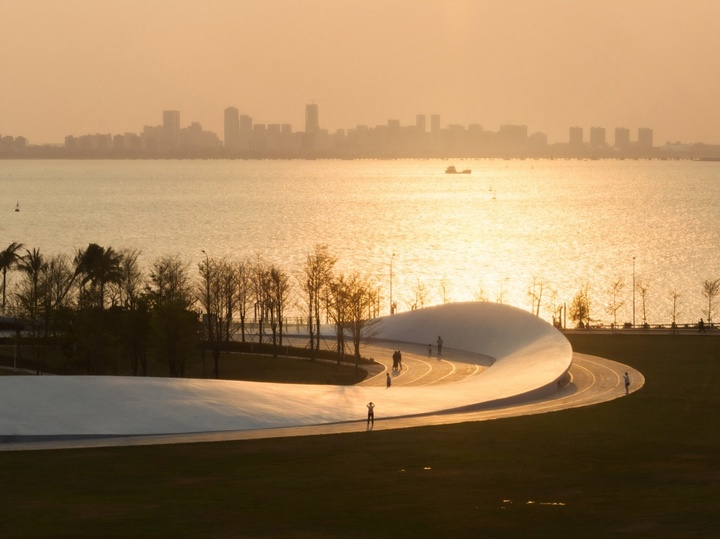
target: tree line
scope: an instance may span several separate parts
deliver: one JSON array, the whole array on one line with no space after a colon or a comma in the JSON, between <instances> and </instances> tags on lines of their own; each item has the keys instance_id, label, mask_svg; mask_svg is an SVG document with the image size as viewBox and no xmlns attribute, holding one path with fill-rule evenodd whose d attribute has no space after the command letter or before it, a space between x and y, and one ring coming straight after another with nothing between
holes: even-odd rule
<instances>
[{"instance_id":1,"label":"tree line","mask_svg":"<svg viewBox=\"0 0 720 539\"><path fill-rule=\"evenodd\" d=\"M361 343L372 335L373 321L379 314L380 288L374 280L358 273L344 274L336 270L337 259L326 245L315 245L294 273L257 255L236 260L208 256L195 267L174 255L160 256L145 271L139 263L140 251L132 249L116 249L92 243L69 256L62 254L49 256L14 241L1 252L3 325L16 331L11 341L29 351L35 369L40 373L51 357L67 371L94 374L129 373L140 377L155 374L183 377L192 362L202 361L205 375L220 378L223 352L240 348L249 341L277 356L287 330L287 311L303 312L302 321L308 332L307 346L310 359L317 359L321 349L320 326L326 322L335 328L335 349L338 360L351 354L358 366ZM206 372L204 351L209 351L212 362ZM19 275L10 285L9 272Z\"/></svg>"}]
</instances>

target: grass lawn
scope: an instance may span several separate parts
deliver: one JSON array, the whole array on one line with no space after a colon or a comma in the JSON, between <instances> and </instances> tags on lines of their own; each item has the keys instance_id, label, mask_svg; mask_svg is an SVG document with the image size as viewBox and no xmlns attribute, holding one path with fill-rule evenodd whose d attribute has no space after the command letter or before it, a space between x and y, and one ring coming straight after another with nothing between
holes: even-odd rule
<instances>
[{"instance_id":1,"label":"grass lawn","mask_svg":"<svg viewBox=\"0 0 720 539\"><path fill-rule=\"evenodd\" d=\"M618 335L569 335L575 350L626 362L644 373L647 386L631 396L595 406L534 416L436 427L284 439L147 447L0 453L0 537L295 537L462 537L605 538L609 537L720 538L720 391L720 336Z\"/></svg>"}]
</instances>

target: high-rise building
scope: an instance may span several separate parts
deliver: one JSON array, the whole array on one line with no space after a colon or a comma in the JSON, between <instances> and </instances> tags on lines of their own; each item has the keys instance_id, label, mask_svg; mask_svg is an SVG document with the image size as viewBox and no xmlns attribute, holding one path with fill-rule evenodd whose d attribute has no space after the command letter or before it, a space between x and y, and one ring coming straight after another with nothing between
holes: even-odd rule
<instances>
[{"instance_id":1,"label":"high-rise building","mask_svg":"<svg viewBox=\"0 0 720 539\"><path fill-rule=\"evenodd\" d=\"M440 123L440 116L436 114L432 115L431 116L431 132L435 133L439 132L441 128Z\"/></svg>"},{"instance_id":2,"label":"high-rise building","mask_svg":"<svg viewBox=\"0 0 720 539\"><path fill-rule=\"evenodd\" d=\"M226 149L238 149L240 140L240 122L238 109L234 107L227 107L224 112L224 145Z\"/></svg>"},{"instance_id":3,"label":"high-rise building","mask_svg":"<svg viewBox=\"0 0 720 539\"><path fill-rule=\"evenodd\" d=\"M606 133L605 128L601 127L590 127L590 142L591 146L597 147L601 147L606 146Z\"/></svg>"},{"instance_id":4,"label":"high-rise building","mask_svg":"<svg viewBox=\"0 0 720 539\"><path fill-rule=\"evenodd\" d=\"M173 149L177 148L179 142L180 126L180 112L173 110L163 111L163 134L164 142L168 148Z\"/></svg>"},{"instance_id":5,"label":"high-rise building","mask_svg":"<svg viewBox=\"0 0 720 539\"><path fill-rule=\"evenodd\" d=\"M305 115L305 134L317 134L319 131L319 118L318 105L314 103L306 104Z\"/></svg>"},{"instance_id":6,"label":"high-rise building","mask_svg":"<svg viewBox=\"0 0 720 539\"><path fill-rule=\"evenodd\" d=\"M614 146L619 149L627 149L630 145L630 131L626 128L621 128L619 127L615 129L615 141Z\"/></svg>"},{"instance_id":7,"label":"high-rise building","mask_svg":"<svg viewBox=\"0 0 720 539\"><path fill-rule=\"evenodd\" d=\"M582 146L583 142L583 128L578 126L574 126L569 128L569 144L572 146Z\"/></svg>"},{"instance_id":8,"label":"high-rise building","mask_svg":"<svg viewBox=\"0 0 720 539\"><path fill-rule=\"evenodd\" d=\"M652 148L653 144L653 130L649 128L638 128L638 146L647 149Z\"/></svg>"}]
</instances>

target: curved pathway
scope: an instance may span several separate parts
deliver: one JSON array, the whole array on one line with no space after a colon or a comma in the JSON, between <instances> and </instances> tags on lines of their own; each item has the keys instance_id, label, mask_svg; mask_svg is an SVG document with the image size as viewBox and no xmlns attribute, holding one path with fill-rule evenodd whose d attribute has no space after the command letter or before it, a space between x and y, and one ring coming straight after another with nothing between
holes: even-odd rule
<instances>
[{"instance_id":1,"label":"curved pathway","mask_svg":"<svg viewBox=\"0 0 720 539\"><path fill-rule=\"evenodd\" d=\"M427 346L397 341L377 341L363 352L379 362L368 379L358 386L344 387L238 383L217 381L176 381L169 390L167 380L96 378L88 391L88 377L27 377L35 389L45 382L67 391L68 384L85 392L82 399L69 403L63 413L53 416L54 422L44 419L47 432L29 420L19 430L27 434L0 445L0 450L180 443L365 431L364 405L368 399L376 402L374 430L379 430L483 420L553 411L592 404L624 396L623 372L630 371L633 392L645 383L642 374L624 365L600 358L570 352L572 361L569 371L562 375L563 387L537 379L534 387L544 387L543 393L528 391L526 371L534 365L532 358L517 378L520 394L512 388L497 393L498 382L512 381L518 367L508 368L525 357L535 358L544 349L532 341L524 357L516 352L518 345L508 347L506 342L492 343L489 332L481 336L488 347L504 354L492 357L445 347L442 357L428 356ZM192 413L204 432L191 432L185 427L162 424L164 429L148 430L159 425L158 420L134 431L122 426L118 415L140 413L155 403L163 409L172 409L175 415L157 415L165 421ZM77 413L86 413L86 422L92 423L92 407L87 402L115 404L115 408L105 411L103 429L68 436L79 423ZM212 427L219 411L226 417L218 425L239 424L234 415L241 414L255 422L241 427ZM399 348L403 355L403 370L392 371L392 352ZM112 434L107 425L107 417L117 418L117 434ZM554 379L560 371L548 371L545 362L534 361ZM492 307L491 312L517 316L514 311ZM385 379L388 372L392 373L393 387L385 390ZM72 418L66 427L56 425L58 418ZM522 323L537 324L536 319L526 320L525 315L519 315ZM51 402L59 395L46 393L46 399ZM122 388L117 398L111 397L119 384ZM295 414L294 424L288 422L288 414ZM525 351L529 344L520 342L520 349ZM179 394L169 391L179 387L183 390ZM0 428L0 436L7 434L7 428ZM443 309L440 313L452 313L453 309ZM549 350L556 350L557 346L551 342ZM24 381L12 376L19 385ZM8 397L4 391L0 399Z\"/></svg>"}]
</instances>

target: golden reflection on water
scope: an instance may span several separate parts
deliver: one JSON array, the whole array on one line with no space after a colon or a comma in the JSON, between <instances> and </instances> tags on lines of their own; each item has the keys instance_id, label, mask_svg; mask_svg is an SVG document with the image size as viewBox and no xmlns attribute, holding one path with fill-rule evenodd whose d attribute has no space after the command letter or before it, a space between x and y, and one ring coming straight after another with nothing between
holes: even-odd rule
<instances>
[{"instance_id":1,"label":"golden reflection on water","mask_svg":"<svg viewBox=\"0 0 720 539\"><path fill-rule=\"evenodd\" d=\"M540 316L551 319L551 305L570 304L576 292L587 282L590 286L592 317L607 322L613 320L606 310L612 281L624 280L619 322L632 320L633 256L636 282L649 285L645 308L649 324L670 322L670 290L681 293L681 321L694 322L703 315L702 280L720 277L720 222L716 217L720 194L720 167L715 163L676 161L466 160L453 163L474 170L471 175L445 175L444 170L450 162L434 160L378 161L23 161L3 163L0 175L7 201L20 201L23 211L15 214L8 204L0 225L7 242L19 241L48 253L70 253L90 242L142 249L145 264L160 255L177 253L193 264L201 261L203 248L212 256L238 258L259 254L294 273L316 243L326 243L339 258L338 270L367 272L375 276L383 291L384 312L389 310L390 266L392 258L393 296L400 310L447 301L464 301L482 298L532 309L531 291L541 299ZM643 323L643 307L636 293L636 323Z\"/></svg>"}]
</instances>

